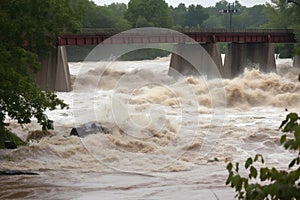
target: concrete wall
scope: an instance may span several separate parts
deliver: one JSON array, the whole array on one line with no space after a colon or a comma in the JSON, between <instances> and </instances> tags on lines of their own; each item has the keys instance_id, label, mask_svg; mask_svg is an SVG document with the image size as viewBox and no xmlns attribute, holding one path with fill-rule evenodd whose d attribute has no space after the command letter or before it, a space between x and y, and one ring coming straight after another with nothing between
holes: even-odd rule
<instances>
[{"instance_id":1,"label":"concrete wall","mask_svg":"<svg viewBox=\"0 0 300 200\"><path fill-rule=\"evenodd\" d=\"M216 43L209 43L207 44L201 44L201 46L198 44L179 44L175 46L174 52L171 57L169 72L169 76L170 75L175 77L174 70L180 74L185 76L194 75L205 75L209 78L214 76L216 73L216 65L220 74L222 70L222 64L221 55L218 47Z\"/></svg>"},{"instance_id":2,"label":"concrete wall","mask_svg":"<svg viewBox=\"0 0 300 200\"><path fill-rule=\"evenodd\" d=\"M36 83L43 89L48 89L53 91L57 91L66 92L71 91L71 85L70 74L67 59L66 49L64 46L60 46L56 48L55 48L50 55L46 58L42 59L41 63L42 65L40 70L35 76Z\"/></svg>"},{"instance_id":3,"label":"concrete wall","mask_svg":"<svg viewBox=\"0 0 300 200\"><path fill-rule=\"evenodd\" d=\"M228 50L225 56L224 73L223 72L224 77L228 78L232 78L237 76L243 72L245 68L258 68L264 72L271 72L276 70L276 66L274 54L274 48L273 44L269 43L229 43L228 46Z\"/></svg>"},{"instance_id":4,"label":"concrete wall","mask_svg":"<svg viewBox=\"0 0 300 200\"><path fill-rule=\"evenodd\" d=\"M300 68L300 55L296 55L293 59L293 67L295 67Z\"/></svg>"}]
</instances>

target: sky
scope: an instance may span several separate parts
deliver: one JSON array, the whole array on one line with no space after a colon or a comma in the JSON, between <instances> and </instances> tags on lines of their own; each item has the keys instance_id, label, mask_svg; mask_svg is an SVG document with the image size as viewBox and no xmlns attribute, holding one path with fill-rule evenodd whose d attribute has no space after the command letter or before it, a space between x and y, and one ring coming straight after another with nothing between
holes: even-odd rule
<instances>
[{"instance_id":1,"label":"sky","mask_svg":"<svg viewBox=\"0 0 300 200\"><path fill-rule=\"evenodd\" d=\"M211 0L165 0L168 4L173 6L176 7L177 7L178 4L183 3L187 6L191 4L199 4L203 6L204 7L214 6L216 2L219 2L220 0L213 1ZM270 0L239 0L240 3L244 6L251 7L254 5L261 4L265 4L266 2L270 2ZM126 3L126 4L130 1L128 0L92 0L98 5L108 5L114 2L117 3ZM234 2L234 0L226 0L229 2Z\"/></svg>"}]
</instances>

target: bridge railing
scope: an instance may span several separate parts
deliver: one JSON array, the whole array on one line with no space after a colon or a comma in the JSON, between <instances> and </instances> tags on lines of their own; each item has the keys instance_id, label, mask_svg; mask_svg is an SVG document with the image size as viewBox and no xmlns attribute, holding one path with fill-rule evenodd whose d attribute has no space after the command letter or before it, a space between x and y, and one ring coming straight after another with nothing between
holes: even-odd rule
<instances>
[{"instance_id":1,"label":"bridge railing","mask_svg":"<svg viewBox=\"0 0 300 200\"><path fill-rule=\"evenodd\" d=\"M232 42L261 43L265 42L270 43L291 43L296 42L293 30L287 29L201 29L203 30L195 29L181 29L183 30L178 32L171 30L161 29L153 29L149 28L146 32L144 29L137 29L134 31L130 31L124 32L120 35L115 35L123 31L119 29L91 29L87 30L83 29L82 31L88 31L90 32L68 35L62 35L57 38L57 46L72 45L92 45L99 44L103 42L109 44L121 44L144 43L177 43L200 42L204 43L227 42ZM183 36L180 32L181 32L190 37Z\"/></svg>"},{"instance_id":2,"label":"bridge railing","mask_svg":"<svg viewBox=\"0 0 300 200\"><path fill-rule=\"evenodd\" d=\"M173 29L176 31L184 33L191 33L195 32L210 33L293 33L293 30L291 29L193 29L195 28L188 29L184 28L186 29ZM123 29L105 28L82 28L78 35L85 34L99 34L110 35L120 33L126 31L128 31L128 29Z\"/></svg>"}]
</instances>

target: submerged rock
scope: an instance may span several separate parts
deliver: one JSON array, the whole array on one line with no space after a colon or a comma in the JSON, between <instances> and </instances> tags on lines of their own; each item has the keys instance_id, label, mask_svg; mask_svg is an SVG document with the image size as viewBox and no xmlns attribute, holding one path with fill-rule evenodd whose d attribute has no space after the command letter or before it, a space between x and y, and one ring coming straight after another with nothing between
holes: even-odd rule
<instances>
[{"instance_id":1,"label":"submerged rock","mask_svg":"<svg viewBox=\"0 0 300 200\"><path fill-rule=\"evenodd\" d=\"M111 132L108 128L104 127L101 123L97 122L90 122L85 124L84 124L81 126L76 128L72 128L70 135L73 136L84 137L91 134L103 133L104 134L110 134Z\"/></svg>"},{"instance_id":2,"label":"submerged rock","mask_svg":"<svg viewBox=\"0 0 300 200\"><path fill-rule=\"evenodd\" d=\"M6 140L5 142L4 140L4 145L6 149L16 149L17 147L16 143L12 141L8 140Z\"/></svg>"},{"instance_id":3,"label":"submerged rock","mask_svg":"<svg viewBox=\"0 0 300 200\"><path fill-rule=\"evenodd\" d=\"M37 173L28 171L12 170L0 170L0 175L8 175L12 176L13 175L40 175Z\"/></svg>"},{"instance_id":4,"label":"submerged rock","mask_svg":"<svg viewBox=\"0 0 300 200\"><path fill-rule=\"evenodd\" d=\"M43 138L48 136L52 136L51 132L44 130L38 130L34 131L31 131L27 137L26 139L27 141L34 140L39 141Z\"/></svg>"}]
</instances>

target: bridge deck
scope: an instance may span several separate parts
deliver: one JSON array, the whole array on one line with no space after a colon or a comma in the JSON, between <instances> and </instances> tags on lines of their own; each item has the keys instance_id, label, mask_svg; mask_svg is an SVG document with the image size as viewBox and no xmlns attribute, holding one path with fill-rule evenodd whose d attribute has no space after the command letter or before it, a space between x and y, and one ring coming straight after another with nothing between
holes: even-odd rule
<instances>
[{"instance_id":1,"label":"bridge deck","mask_svg":"<svg viewBox=\"0 0 300 200\"><path fill-rule=\"evenodd\" d=\"M216 29L217 30L212 30L190 31L184 30L180 33L182 33L188 36L188 37L182 35L182 34L171 31L168 33L164 32L162 33L152 32L140 34L137 32L126 32L118 35L119 31L98 31L90 32L83 34L64 35L57 38L57 46L74 45L96 45L101 43L108 44L116 44L159 43L189 43L193 42L210 43L220 42L247 43L292 43L296 42L294 34L292 30L268 29L246 30L238 30Z\"/></svg>"}]
</instances>

